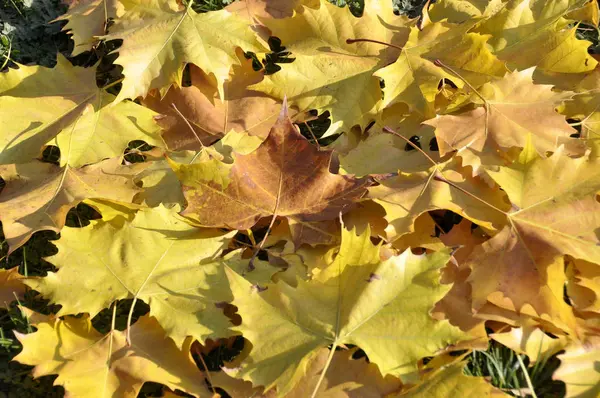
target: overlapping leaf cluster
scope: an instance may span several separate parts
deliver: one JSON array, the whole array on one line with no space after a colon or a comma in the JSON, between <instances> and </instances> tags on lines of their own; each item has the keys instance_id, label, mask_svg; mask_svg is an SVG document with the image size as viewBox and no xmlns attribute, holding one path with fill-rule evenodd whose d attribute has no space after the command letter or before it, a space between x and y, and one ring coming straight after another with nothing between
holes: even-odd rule
<instances>
[{"instance_id":1,"label":"overlapping leaf cluster","mask_svg":"<svg viewBox=\"0 0 600 398\"><path fill-rule=\"evenodd\" d=\"M61 307L56 316L28 315L37 332L18 336L24 350L14 359L34 367L34 376L54 374L71 396L136 396L144 382L151 381L197 396L209 396L219 389L234 397L253 396L452 396L503 395L484 379L462 375L463 357L452 352L485 348L490 338L529 356L531 363L563 350L554 379L565 381L568 397L592 397L600 394L600 225L599 64L575 34L578 23L599 24L596 0L441 0L427 7L419 20L395 15L390 1L367 0L361 18L323 0L287 1L251 0L235 2L225 10L197 14L190 3L161 0L91 0L75 3L64 17L75 42L74 55L92 49L101 41L122 40L115 63L123 67L123 80L98 89L95 68L74 67L62 56L54 69L20 65L0 75L0 175L6 184L0 193L0 219L11 253L40 230L60 231L57 254L46 259L58 269L44 277L23 278L13 269L0 274L1 297L7 301L24 291L23 283ZM234 336L244 337L244 351L218 372L201 371L190 354L205 346L223 345ZM90 319L125 299L133 299L127 330L105 333L95 331ZM315 110L329 115L328 146L303 136L298 127L310 121ZM65 227L66 214L82 201L101 215L83 228ZM255 66L272 57L269 37L277 37L294 60L268 72ZM140 164L124 161L123 150L136 139L153 146ZM39 160L45 147L57 146L61 153L57 165ZM150 306L149 314L134 322L132 315L139 300ZM359 348L370 360L352 358ZM463 221L449 226L453 213Z\"/></svg>"}]
</instances>

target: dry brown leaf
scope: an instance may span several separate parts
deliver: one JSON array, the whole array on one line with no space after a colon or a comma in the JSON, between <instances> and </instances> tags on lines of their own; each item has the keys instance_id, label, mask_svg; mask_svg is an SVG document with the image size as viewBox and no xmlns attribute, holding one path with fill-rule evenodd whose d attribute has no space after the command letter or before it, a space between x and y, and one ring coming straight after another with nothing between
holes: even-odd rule
<instances>
[{"instance_id":1,"label":"dry brown leaf","mask_svg":"<svg viewBox=\"0 0 600 398\"><path fill-rule=\"evenodd\" d=\"M310 227L313 222L335 219L338 215L351 209L355 201L363 196L371 182L369 178L356 179L352 177L333 174L329 171L331 152L319 150L308 142L297 130L288 116L285 102L279 118L267 138L257 150L247 155L234 155L234 162L227 178L223 181L221 175L217 180L206 176L201 163L192 165L172 164L184 188L184 192L188 205L182 214L199 225L243 230L251 227L262 217L275 215L294 218L294 222ZM214 168L214 159L209 167Z\"/></svg>"},{"instance_id":2,"label":"dry brown leaf","mask_svg":"<svg viewBox=\"0 0 600 398\"><path fill-rule=\"evenodd\" d=\"M266 137L272 125L277 119L281 106L279 102L263 93L248 89L249 85L261 82L263 74L252 69L252 60L244 58L242 50L237 52L241 66L233 66L231 79L224 84L224 99L219 98L216 80L206 74L199 68L191 65L190 72L193 86L180 88L172 87L163 99L155 90L142 101L144 105L161 114L156 120L163 129L163 138L170 150L199 150L204 145L210 145L225 134L232 130L262 137ZM173 103L178 110L173 109Z\"/></svg>"}]
</instances>

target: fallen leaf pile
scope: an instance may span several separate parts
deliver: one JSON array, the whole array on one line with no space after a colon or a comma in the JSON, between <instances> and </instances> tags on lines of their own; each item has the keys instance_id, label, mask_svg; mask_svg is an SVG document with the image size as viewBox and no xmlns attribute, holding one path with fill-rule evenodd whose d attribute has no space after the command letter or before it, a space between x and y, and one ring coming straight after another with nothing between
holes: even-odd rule
<instances>
[{"instance_id":1,"label":"fallen leaf pile","mask_svg":"<svg viewBox=\"0 0 600 398\"><path fill-rule=\"evenodd\" d=\"M33 376L58 375L55 381L74 397L135 397L147 381L202 398L226 393L233 397L472 397L505 395L484 378L464 375L465 356L495 340L536 362L557 353L561 363L552 378L566 383L566 397L597 397L600 390L600 65L588 52L589 42L576 38L577 24L599 25L597 0L443 0L427 5L417 20L394 14L391 1L366 0L362 17L322 0L241 0L220 11L196 13L190 4L172 0L80 0L62 18L75 43L74 56L110 40L121 40L115 64L122 67L123 79L98 88L97 67L77 67L60 54L55 68L15 65L0 75L0 178L0 219L10 255L40 230L58 231L57 253L45 259L56 268L43 277L21 276L16 269L0 270L0 296L5 304L33 289L61 310L49 316L30 312L33 334L16 334L24 349L13 359L33 367ZM243 336L242 353L212 369L197 360L199 352L225 346ZM64 226L69 211L83 203L100 215L81 228ZM115 328L115 306L124 300L132 301L126 330ZM95 329L91 320L106 308L113 312L112 327L106 335ZM144 161L128 162L123 154L132 141L143 141L153 148L137 151ZM309 125L317 114L330 121L323 134L315 137ZM61 153L53 165L42 154L50 146ZM141 300L150 311L138 319L132 315ZM268 67L277 56L287 60Z\"/></svg>"}]
</instances>

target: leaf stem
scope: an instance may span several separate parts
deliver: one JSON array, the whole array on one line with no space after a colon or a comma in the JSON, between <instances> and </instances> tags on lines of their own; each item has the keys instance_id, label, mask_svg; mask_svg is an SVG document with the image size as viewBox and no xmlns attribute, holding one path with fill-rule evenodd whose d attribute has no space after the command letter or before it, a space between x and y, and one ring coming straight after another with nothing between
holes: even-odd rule
<instances>
[{"instance_id":1,"label":"leaf stem","mask_svg":"<svg viewBox=\"0 0 600 398\"><path fill-rule=\"evenodd\" d=\"M369 42L386 46L398 49L402 51L403 49L404 48L393 44L380 41L371 39L358 38L356 39L347 39L346 42L348 44L353 44L359 42Z\"/></svg>"},{"instance_id":2,"label":"leaf stem","mask_svg":"<svg viewBox=\"0 0 600 398\"><path fill-rule=\"evenodd\" d=\"M109 336L109 344L108 355L106 363L106 369L107 367L106 374L108 374L110 367L110 360L112 356L113 344L114 338L113 340L113 336L115 330L116 320L117 300L113 303L113 307L111 323L111 328ZM106 381L107 375L105 377L105 381L103 387L102 397L106 396L105 391L106 393Z\"/></svg>"},{"instance_id":3,"label":"leaf stem","mask_svg":"<svg viewBox=\"0 0 600 398\"><path fill-rule=\"evenodd\" d=\"M126 340L129 347L131 346L131 334L130 336L131 324L132 318L135 306L137 302L138 297L134 296L130 310L128 314L127 325Z\"/></svg>"},{"instance_id":4,"label":"leaf stem","mask_svg":"<svg viewBox=\"0 0 600 398\"><path fill-rule=\"evenodd\" d=\"M326 373L331 363L336 350L337 344L337 342L333 342L330 352L324 367L322 371L318 381L315 387L311 396L311 398L315 398L316 397Z\"/></svg>"},{"instance_id":5,"label":"leaf stem","mask_svg":"<svg viewBox=\"0 0 600 398\"><path fill-rule=\"evenodd\" d=\"M124 81L125 78L123 77L102 87L101 88L105 90L114 86Z\"/></svg>"}]
</instances>

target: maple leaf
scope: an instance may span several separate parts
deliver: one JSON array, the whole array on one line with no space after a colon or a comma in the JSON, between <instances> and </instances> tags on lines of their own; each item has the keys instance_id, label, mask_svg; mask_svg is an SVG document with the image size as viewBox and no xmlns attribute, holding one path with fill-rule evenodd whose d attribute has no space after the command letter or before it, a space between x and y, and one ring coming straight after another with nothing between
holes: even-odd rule
<instances>
[{"instance_id":1,"label":"maple leaf","mask_svg":"<svg viewBox=\"0 0 600 398\"><path fill-rule=\"evenodd\" d=\"M557 83L561 89L571 90L577 93L571 100L566 102L561 108L561 113L572 119L577 119L581 121L581 136L592 140L600 138L600 96L596 93L600 84L600 69L597 68L591 72L582 75L576 75L577 79L576 83L570 82L564 74L559 75L560 79Z\"/></svg>"},{"instance_id":2,"label":"maple leaf","mask_svg":"<svg viewBox=\"0 0 600 398\"><path fill-rule=\"evenodd\" d=\"M524 322L525 326L518 328L514 328L507 332L490 334L491 338L508 347L517 353L524 354L528 356L531 364L535 363L541 360L544 361L565 348L567 341L566 336L561 336L554 338L549 336L530 322Z\"/></svg>"},{"instance_id":3,"label":"maple leaf","mask_svg":"<svg viewBox=\"0 0 600 398\"><path fill-rule=\"evenodd\" d=\"M97 40L96 36L100 36L105 33L106 25L109 19L114 19L122 15L123 11L123 7L118 0L82 0L77 2L73 2L66 13L53 21L51 22L66 20L69 22L63 27L62 31L68 31L74 42L74 46L72 56L76 56L86 51L91 50Z\"/></svg>"},{"instance_id":4,"label":"maple leaf","mask_svg":"<svg viewBox=\"0 0 600 398\"><path fill-rule=\"evenodd\" d=\"M587 49L591 43L583 40L577 40L575 36L576 28L566 29L567 22L564 18L568 13L584 7L588 0L559 0L552 2L552 7L547 6L546 0L509 0L500 7L496 8L495 12L479 25L476 31L485 35L491 35L489 42L495 55L502 60L506 60L510 68L524 69L537 65L540 69L557 72L577 73L592 70L597 65L597 61L588 53ZM539 52L543 53L544 57L539 57Z\"/></svg>"},{"instance_id":5,"label":"maple leaf","mask_svg":"<svg viewBox=\"0 0 600 398\"><path fill-rule=\"evenodd\" d=\"M569 92L558 93L552 91L550 85L537 85L532 82L533 68L524 71L508 73L501 81L487 83L477 91L482 96L474 98L476 104L481 105L472 110L454 115L441 115L424 123L436 128L437 139L446 143L449 147L459 151L466 148L479 152L498 149L507 150L513 147L524 147L529 133L535 137L534 144L540 154L556 150L558 138L569 138L575 131L555 109L562 101L571 97Z\"/></svg>"},{"instance_id":6,"label":"maple leaf","mask_svg":"<svg viewBox=\"0 0 600 398\"><path fill-rule=\"evenodd\" d=\"M282 282L255 287L233 271L227 271L234 297L233 303L242 317L242 324L234 328L253 344L249 355L240 365L236 374L256 385L264 385L267 391L277 385L279 395L286 395L304 374L304 369L320 348L333 344L331 356L337 345L353 344L363 349L370 360L377 364L383 375L393 374L405 381L416 381L417 360L468 336L445 321L435 321L428 314L434 303L443 297L451 286L439 284L439 270L449 258L448 252L440 252L427 256L415 256L408 250L399 256L394 256L384 261L380 260L379 247L371 243L369 230L358 236L353 232L343 229L340 250L334 262L308 282L299 279L296 289Z\"/></svg>"},{"instance_id":7,"label":"maple leaf","mask_svg":"<svg viewBox=\"0 0 600 398\"><path fill-rule=\"evenodd\" d=\"M433 63L442 60L476 86L504 74L506 68L489 50L486 43L487 37L474 33L466 33L476 23L472 21L458 26L445 22L430 24L420 29L412 26L410 35L397 60L392 64L374 73L385 81L383 106L389 106L399 102L407 103L414 110L428 117L434 116L433 104L441 79L447 79L453 81L457 86L462 87L464 83L446 70Z\"/></svg>"},{"instance_id":8,"label":"maple leaf","mask_svg":"<svg viewBox=\"0 0 600 398\"><path fill-rule=\"evenodd\" d=\"M560 316L569 318L570 307L562 301L565 277L562 256L568 254L575 258L598 263L600 256L600 242L596 232L600 226L600 205L595 198L600 186L598 159L590 156L573 159L566 156L561 147L549 158L539 158L532 144L528 143L514 164L486 171L507 193L516 210L506 214L510 224L491 239L475 249L467 261L473 270L469 280L473 286L473 301L475 308L480 307L492 292L499 291L512 300L517 310L527 303L531 304L537 312L554 314L568 312Z\"/></svg>"},{"instance_id":9,"label":"maple leaf","mask_svg":"<svg viewBox=\"0 0 600 398\"><path fill-rule=\"evenodd\" d=\"M409 174L401 173L397 176L380 181L380 185L369 188L369 197L382 206L386 212L385 218L388 224L385 230L388 239L393 240L403 235L413 231L413 223L418 216L428 211L439 209L447 209L461 215L486 228L493 229L501 228L505 224L505 219L502 214L490 212L490 206L508 210L503 192L490 189L486 183L478 178L465 177L456 160L451 160L438 166L434 166L428 171Z\"/></svg>"},{"instance_id":10,"label":"maple leaf","mask_svg":"<svg viewBox=\"0 0 600 398\"><path fill-rule=\"evenodd\" d=\"M0 303L3 303L7 307L9 303L10 303L16 299L22 298L25 292L27 287L22 281L24 277L18 273L18 267L14 267L10 269L0 269Z\"/></svg>"},{"instance_id":11,"label":"maple leaf","mask_svg":"<svg viewBox=\"0 0 600 398\"><path fill-rule=\"evenodd\" d=\"M421 398L443 398L450 395L469 398L488 397L508 397L510 396L495 388L482 377L475 377L467 376L463 372L466 362L458 362L447 366L428 375L424 382L405 392L394 396L394 397Z\"/></svg>"},{"instance_id":12,"label":"maple leaf","mask_svg":"<svg viewBox=\"0 0 600 398\"><path fill-rule=\"evenodd\" d=\"M39 156L44 145L53 143L61 149L60 164L75 167L98 162L103 159L122 155L129 142L135 140L143 140L152 145L163 146L159 131L153 120L155 113L132 102L125 102L116 106L110 106L115 97L96 87L96 68L83 68L73 67L65 57L59 54L57 66L53 69L37 66L29 66L19 65L19 69L0 75L0 119L6 122L3 133L0 137L0 164L21 163L27 162Z\"/></svg>"},{"instance_id":13,"label":"maple leaf","mask_svg":"<svg viewBox=\"0 0 600 398\"><path fill-rule=\"evenodd\" d=\"M452 283L452 287L446 296L436 304L433 313L434 317L438 318L438 313L443 315L440 319L448 319L450 323L461 328L476 337L483 338L485 345L483 349L487 348L487 333L485 329L485 321L472 312L472 286L467 281L472 270L466 265L465 261L475 248L487 239L480 229L473 230L474 224L464 218L459 224L454 226L448 233L440 235L440 240L448 247L457 248L453 254L453 261L449 262L442 272L442 283Z\"/></svg>"},{"instance_id":14,"label":"maple leaf","mask_svg":"<svg viewBox=\"0 0 600 398\"><path fill-rule=\"evenodd\" d=\"M2 221L4 234L9 246L9 253L25 243L36 231L47 230L60 232L65 223L66 216L69 210L85 199L91 198L106 199L129 203L140 189L133 183L127 167L120 165L121 158L114 158L78 169L71 168L67 166L62 168L49 163L36 162L14 165L0 166L0 175L6 184L0 195L0 217Z\"/></svg>"},{"instance_id":15,"label":"maple leaf","mask_svg":"<svg viewBox=\"0 0 600 398\"><path fill-rule=\"evenodd\" d=\"M485 350L491 338L540 365L559 350L565 350L554 378L567 384L567 396L597 396L600 386L597 360L600 301L600 118L600 69L578 22L598 27L597 0L441 0L425 6L419 20L395 15L390 1L365 0L361 18L325 0L240 0L220 11L197 14L198 2L174 0L75 0L62 19L75 42L74 55L93 48L99 41L118 39L123 45L96 67L74 67L60 54L56 68L18 65L0 76L0 216L11 253L39 229L61 232L50 260L57 268L43 277L23 277L14 269L0 271L0 294L7 303L31 286L60 308L57 314L43 315L20 308L37 333L16 336L25 347L16 360L35 366L34 375L58 374L57 382L72 396L136 396L146 380L207 398L222 389L234 397L258 397L501 396L485 379L462 374L467 353L455 357L456 350ZM121 300L132 300L126 333L114 329L104 336L92 328L90 319ZM243 351L218 372L202 373L190 357L191 350L201 362L216 352L236 353L243 340ZM80 228L64 228L66 213L81 202L101 214ZM124 67L124 78L98 89L97 81L115 59ZM60 148L59 166L37 161L51 144ZM122 159L124 149L136 139L154 146ZM138 299L148 303L150 314L131 325ZM313 139L304 139L288 114L298 123L306 121ZM266 69L254 71L258 59ZM285 53L289 62L276 62Z\"/></svg>"},{"instance_id":16,"label":"maple leaf","mask_svg":"<svg viewBox=\"0 0 600 398\"><path fill-rule=\"evenodd\" d=\"M233 66L230 81L225 82L223 90L225 98L219 99L215 82L195 66L190 66L191 87L171 88L163 98L158 92L151 92L141 103L162 115L156 120L163 129L163 138L170 150L199 150L204 145L209 145L230 131L243 132L262 137L266 136L278 116L281 106L278 102L262 93L246 88L251 84L262 80L262 74L252 69L252 60L244 58L243 54L237 53L241 66Z\"/></svg>"},{"instance_id":17,"label":"maple leaf","mask_svg":"<svg viewBox=\"0 0 600 398\"><path fill-rule=\"evenodd\" d=\"M431 162L419 151L407 144L406 140L386 132L376 131L363 138L351 149L339 155L340 173L362 176L373 174L383 174L401 172L408 173L426 171L431 168ZM431 143L435 141L435 130L430 126L422 124L423 120L418 113L414 112L398 123L391 123L391 120L386 120L385 126L393 127L395 131L401 131L405 137L417 137L422 150L435 161L441 161L438 150L431 150Z\"/></svg>"},{"instance_id":18,"label":"maple leaf","mask_svg":"<svg viewBox=\"0 0 600 398\"><path fill-rule=\"evenodd\" d=\"M557 355L562 363L553 375L553 379L563 381L566 385L566 397L590 398L597 397L600 392L600 373L598 370L600 365L598 360L600 348L600 340L597 336L593 336L584 342L580 342L576 341L566 347L564 354Z\"/></svg>"},{"instance_id":19,"label":"maple leaf","mask_svg":"<svg viewBox=\"0 0 600 398\"><path fill-rule=\"evenodd\" d=\"M54 317L36 324L37 331L28 335L14 332L24 349L13 359L23 364L35 366L33 370L34 377L59 374L54 384L63 386L68 395L80 397L137 397L144 382L151 381L161 383L173 389L179 389L200 398L212 396L204 383L203 374L198 370L189 353L191 341L187 341L181 350L172 342L165 339L165 334L154 318L143 316L132 327L131 334L134 338L133 343L128 346L124 333L114 330L105 336L94 329L89 316L85 315L81 318L67 317L60 319Z\"/></svg>"},{"instance_id":20,"label":"maple leaf","mask_svg":"<svg viewBox=\"0 0 600 398\"><path fill-rule=\"evenodd\" d=\"M475 17L487 17L495 13L503 5L501 0L446 0L430 4L429 10L424 10L431 19L436 22L445 19L452 23L461 23L469 20Z\"/></svg>"},{"instance_id":21,"label":"maple leaf","mask_svg":"<svg viewBox=\"0 0 600 398\"><path fill-rule=\"evenodd\" d=\"M378 398L392 394L400 390L402 386L400 380L392 376L382 377L376 365L367 362L364 357L356 360L351 357L357 352L356 348L343 351L336 351L331 360L330 368L323 380L317 392L319 397L328 398ZM232 370L224 367L223 372L211 373L212 385L223 389L232 397L251 397L276 398L278 393L274 390L264 393L262 388L252 386L251 382L229 376ZM292 390L286 394L286 398L304 398L310 395L317 385L321 373L326 366L330 350L323 348L318 351L313 360L309 363L306 374Z\"/></svg>"},{"instance_id":22,"label":"maple leaf","mask_svg":"<svg viewBox=\"0 0 600 398\"><path fill-rule=\"evenodd\" d=\"M143 8L143 13L135 6L120 19L126 22L122 25L117 25L105 39L110 40L120 39L124 42L118 50L119 56L115 63L123 66L124 79L122 88L115 101L119 102L127 98L144 97L150 89L167 87L173 84L180 87L184 65L188 63L195 64L208 74L214 75L221 98L224 98L223 84L229 77L231 65L239 64L236 50L239 46L245 51L260 53L266 51L265 47L260 43L247 22L226 10L197 14L191 8L192 1L184 10L176 11L164 6L157 0L138 0L133 2ZM223 26L227 26L227 30L223 31Z\"/></svg>"},{"instance_id":23,"label":"maple leaf","mask_svg":"<svg viewBox=\"0 0 600 398\"><path fill-rule=\"evenodd\" d=\"M248 19L252 21L259 18L282 18L291 17L294 11L301 3L306 6L311 2L319 4L317 0L307 0L303 1L299 0L240 0L232 3L226 7L227 10L240 16Z\"/></svg>"},{"instance_id":24,"label":"maple leaf","mask_svg":"<svg viewBox=\"0 0 600 398\"><path fill-rule=\"evenodd\" d=\"M345 39L361 38L365 37L389 43L402 42L407 34L401 27L395 29L395 35L391 36L389 31L367 7L362 18L355 18L347 8L340 8L323 0L317 9L304 6L298 9L293 17L281 19L261 19L262 23L276 36L294 57L294 62L282 66L281 70L274 74L266 76L263 81L250 87L280 99L287 98L291 106L296 106L301 112L316 108L319 112L330 111L331 124L323 137L348 130L355 125L364 127L375 117L381 97L380 82L373 74L381 62L386 62L390 50L380 44L370 43L348 44ZM400 26L407 23L405 17L396 17L390 22Z\"/></svg>"},{"instance_id":25,"label":"maple leaf","mask_svg":"<svg viewBox=\"0 0 600 398\"><path fill-rule=\"evenodd\" d=\"M56 273L50 273L44 278L27 280L27 284L62 306L58 316L87 311L92 317L115 301L128 298L144 300L150 307L150 315L154 316L177 345L181 346L187 335L204 341L208 337L226 337L229 321L222 311L222 304L232 300L223 271L224 264L242 271L246 267L238 252L231 253L222 260L219 256L233 235L215 230L193 228L177 217L175 211L160 206L153 209L139 210L130 223L96 222L82 229L65 228L56 244L59 250L57 254L47 259L60 270ZM257 271L248 274L249 279L258 274L260 282L264 283L263 268L268 274L268 268L262 263L257 263ZM83 274L80 264L87 264Z\"/></svg>"},{"instance_id":26,"label":"maple leaf","mask_svg":"<svg viewBox=\"0 0 600 398\"><path fill-rule=\"evenodd\" d=\"M234 163L225 167L215 159L191 165L173 164L174 169L183 185L188 206L181 214L199 225L210 227L224 227L241 230L250 228L262 217L273 215L291 218L306 226L310 222L334 219L342 212L349 210L354 202L366 193L366 188L372 181L367 178L360 179L332 174L329 169L332 152L320 151L309 143L297 130L288 117L285 101L280 115L265 141L253 152L246 155L233 155Z\"/></svg>"},{"instance_id":27,"label":"maple leaf","mask_svg":"<svg viewBox=\"0 0 600 398\"><path fill-rule=\"evenodd\" d=\"M574 260L569 265L567 275L569 279L567 285L567 292L573 306L580 311L593 312L600 313L600 268L597 264L579 260Z\"/></svg>"}]
</instances>

